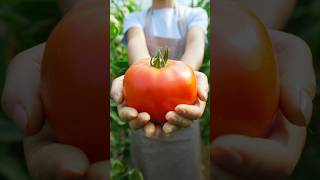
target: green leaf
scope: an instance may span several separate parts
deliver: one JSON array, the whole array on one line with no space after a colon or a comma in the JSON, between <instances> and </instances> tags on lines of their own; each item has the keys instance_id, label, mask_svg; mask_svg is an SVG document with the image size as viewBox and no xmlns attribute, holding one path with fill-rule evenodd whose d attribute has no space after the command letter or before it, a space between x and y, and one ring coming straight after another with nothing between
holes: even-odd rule
<instances>
[{"instance_id":1,"label":"green leaf","mask_svg":"<svg viewBox=\"0 0 320 180\"><path fill-rule=\"evenodd\" d=\"M135 169L132 169L128 171L129 177L130 180L144 180L142 172L137 168L133 168Z\"/></svg>"},{"instance_id":2,"label":"green leaf","mask_svg":"<svg viewBox=\"0 0 320 180\"><path fill-rule=\"evenodd\" d=\"M118 116L117 112L113 111L110 111L110 116L112 120L116 122L119 126L122 126L126 124L126 122L125 122Z\"/></svg>"}]
</instances>

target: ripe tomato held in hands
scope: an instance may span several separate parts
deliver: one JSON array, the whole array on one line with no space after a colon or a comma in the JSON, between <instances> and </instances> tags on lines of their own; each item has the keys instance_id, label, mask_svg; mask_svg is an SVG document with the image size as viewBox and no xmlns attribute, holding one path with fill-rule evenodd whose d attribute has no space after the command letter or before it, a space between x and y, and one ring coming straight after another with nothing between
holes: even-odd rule
<instances>
[{"instance_id":1,"label":"ripe tomato held in hands","mask_svg":"<svg viewBox=\"0 0 320 180\"><path fill-rule=\"evenodd\" d=\"M218 0L215 4L213 39L214 39L213 66L213 103L212 110L213 120L211 123L211 140L223 135L232 134L238 134L256 137L263 137L267 136L273 123L273 119L278 107L279 95L279 81L273 49L266 29L260 21L249 11L229 1Z\"/></svg>"},{"instance_id":2,"label":"ripe tomato held in hands","mask_svg":"<svg viewBox=\"0 0 320 180\"><path fill-rule=\"evenodd\" d=\"M45 113L48 123L52 128L58 142L75 146L80 148L87 154L90 161L93 162L109 159L109 124L107 121L107 113L109 108L107 106L107 86L108 82L107 71L107 26L106 3L102 0L89 0L83 2L68 12L66 16L59 23L54 29L49 38L46 45L42 66L41 83L41 96L43 101Z\"/></svg>"},{"instance_id":3,"label":"ripe tomato held in hands","mask_svg":"<svg viewBox=\"0 0 320 180\"><path fill-rule=\"evenodd\" d=\"M196 79L193 70L188 65L181 61L167 60L167 50L166 48L164 57L160 57L160 50L157 55L150 60L142 60L130 66L126 72L124 78L124 95L127 105L136 109L140 112L146 112L150 114L152 121L158 124L162 124L166 122L165 116L167 112L174 111L175 107L180 104L194 104L197 97L197 92Z\"/></svg>"}]
</instances>

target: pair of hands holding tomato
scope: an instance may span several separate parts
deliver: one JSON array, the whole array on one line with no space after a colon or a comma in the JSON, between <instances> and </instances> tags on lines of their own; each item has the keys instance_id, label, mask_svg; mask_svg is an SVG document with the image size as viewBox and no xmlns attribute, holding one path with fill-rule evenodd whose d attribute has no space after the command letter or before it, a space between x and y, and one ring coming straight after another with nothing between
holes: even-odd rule
<instances>
[{"instance_id":1,"label":"pair of hands holding tomato","mask_svg":"<svg viewBox=\"0 0 320 180\"><path fill-rule=\"evenodd\" d=\"M217 138L212 144L211 151L211 159L212 163L211 170L211 175L213 179L231 179L282 179L292 174L298 162L305 143L306 135L306 126L310 121L312 113L312 101L315 95L315 76L312 63L312 56L308 46L302 39L290 34L273 30L269 30L269 34L273 45L279 70L280 82L281 86L279 108L271 133L267 138L255 138L239 135L228 135Z\"/></svg>"},{"instance_id":2,"label":"pair of hands holding tomato","mask_svg":"<svg viewBox=\"0 0 320 180\"><path fill-rule=\"evenodd\" d=\"M3 109L6 113L26 135L24 138L24 150L28 169L33 179L44 179L48 180L55 179L71 179L104 180L109 178L109 173L108 169L109 163L108 161L99 162L91 164L83 151L76 147L56 142L52 130L45 121L44 114L39 92L41 64L45 45L41 44L23 52L16 56L11 62L8 67L6 81L2 98L2 105Z\"/></svg>"},{"instance_id":3,"label":"pair of hands holding tomato","mask_svg":"<svg viewBox=\"0 0 320 180\"><path fill-rule=\"evenodd\" d=\"M161 135L163 133L167 135L171 133L180 128L185 128L191 125L195 119L201 118L205 108L209 90L209 86L207 77L203 72L194 71L197 82L197 91L198 99L194 105L190 105L182 104L176 106L174 111L170 111L166 114L166 118L167 122L161 127L156 125L150 121L150 115L146 112L139 112L135 109L131 107L128 107L123 96L123 84L124 76L120 76L113 81L111 89L111 95L118 105L118 113L120 117L129 122L130 127L133 129L144 129L145 135L148 137Z\"/></svg>"}]
</instances>

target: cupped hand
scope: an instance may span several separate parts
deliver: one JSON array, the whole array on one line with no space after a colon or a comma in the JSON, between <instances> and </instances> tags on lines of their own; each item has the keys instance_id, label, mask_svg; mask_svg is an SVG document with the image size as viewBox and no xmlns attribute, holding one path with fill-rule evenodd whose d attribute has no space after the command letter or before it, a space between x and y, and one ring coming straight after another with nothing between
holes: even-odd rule
<instances>
[{"instance_id":1,"label":"cupped hand","mask_svg":"<svg viewBox=\"0 0 320 180\"><path fill-rule=\"evenodd\" d=\"M148 113L144 112L139 113L137 110L131 107L128 107L123 96L123 82L124 76L121 76L113 80L111 91L111 95L118 105L118 113L120 117L129 122L130 127L133 129L139 129L143 128L146 136L148 137L155 136L159 136L162 132L168 135L169 134L180 128L185 128L191 125L194 120L200 118L203 114L208 96L209 88L207 76L203 73L196 71L194 71L197 81L197 91L198 97L194 105L190 105L182 104L176 106L175 111L169 111L166 115L167 122L161 127L155 124L150 121L150 116Z\"/></svg>"},{"instance_id":2,"label":"cupped hand","mask_svg":"<svg viewBox=\"0 0 320 180\"><path fill-rule=\"evenodd\" d=\"M305 125L310 121L312 113L312 101L315 95L315 76L312 64L312 56L308 46L300 39L293 35L276 31L269 31L276 55L276 58L279 69L280 82L281 86L279 110L276 117L274 126L270 136L266 138L255 138L238 135L228 135L217 138L212 144L211 152L212 168L212 179L280 179L288 176L294 171L295 167L299 160L304 144L306 136L306 129Z\"/></svg>"},{"instance_id":3,"label":"cupped hand","mask_svg":"<svg viewBox=\"0 0 320 180\"><path fill-rule=\"evenodd\" d=\"M45 124L40 132L32 136L25 137L24 142L24 150L26 158L28 170L32 178L42 180L42 179L53 180L73 179L86 180L107 180L109 176L109 161L97 162L91 165L85 153L78 148L68 145L55 142L53 133L49 126Z\"/></svg>"},{"instance_id":4,"label":"cupped hand","mask_svg":"<svg viewBox=\"0 0 320 180\"><path fill-rule=\"evenodd\" d=\"M108 163L107 161L90 164L88 159L84 153L79 149L75 147L55 142L53 134L50 128L45 122L39 89L41 65L45 44L41 44L21 53L14 58L9 65L7 72L6 80L2 97L2 107L5 112L17 125L27 135L24 139L24 148L27 164L30 174L33 179L74 179L103 180L108 179Z\"/></svg>"},{"instance_id":5,"label":"cupped hand","mask_svg":"<svg viewBox=\"0 0 320 180\"><path fill-rule=\"evenodd\" d=\"M110 94L111 96L115 101L118 105L117 107L118 111L118 115L129 123L130 128L135 129L139 129L144 128L145 134L148 138L149 137L153 136L156 131L159 135L161 131L161 129L160 129L153 124L155 123L150 122L150 116L148 113L144 112L140 112L140 113L134 108L127 106L123 96L123 85L124 75L123 75L113 80Z\"/></svg>"},{"instance_id":6,"label":"cupped hand","mask_svg":"<svg viewBox=\"0 0 320 180\"><path fill-rule=\"evenodd\" d=\"M171 111L166 114L166 118L167 122L164 125L162 129L163 129L164 133L169 134L180 128L185 128L189 126L194 122L192 121L199 119L202 115L205 109L206 103L208 97L209 87L208 80L207 76L203 73L198 71L194 71L197 81L197 93L198 97L194 105L181 104L176 106L174 111Z\"/></svg>"}]
</instances>

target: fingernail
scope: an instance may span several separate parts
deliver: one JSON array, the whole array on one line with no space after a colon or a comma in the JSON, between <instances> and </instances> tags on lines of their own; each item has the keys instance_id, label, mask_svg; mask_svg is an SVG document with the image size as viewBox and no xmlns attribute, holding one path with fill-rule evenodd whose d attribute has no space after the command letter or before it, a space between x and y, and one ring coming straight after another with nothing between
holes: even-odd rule
<instances>
[{"instance_id":1,"label":"fingernail","mask_svg":"<svg viewBox=\"0 0 320 180\"><path fill-rule=\"evenodd\" d=\"M242 162L242 160L241 156L237 153L231 150L225 148L215 147L211 152L211 160L219 165L221 165L227 167L236 167L241 166Z\"/></svg>"},{"instance_id":2,"label":"fingernail","mask_svg":"<svg viewBox=\"0 0 320 180\"><path fill-rule=\"evenodd\" d=\"M312 111L312 106L313 104L311 98L307 92L303 91L301 91L300 94L300 109L304 117L304 125L307 125L307 120L310 119L311 119Z\"/></svg>"},{"instance_id":3,"label":"fingernail","mask_svg":"<svg viewBox=\"0 0 320 180\"><path fill-rule=\"evenodd\" d=\"M26 132L27 124L27 115L25 109L20 105L16 105L14 108L13 113L13 117L12 117L18 127L25 132Z\"/></svg>"}]
</instances>

